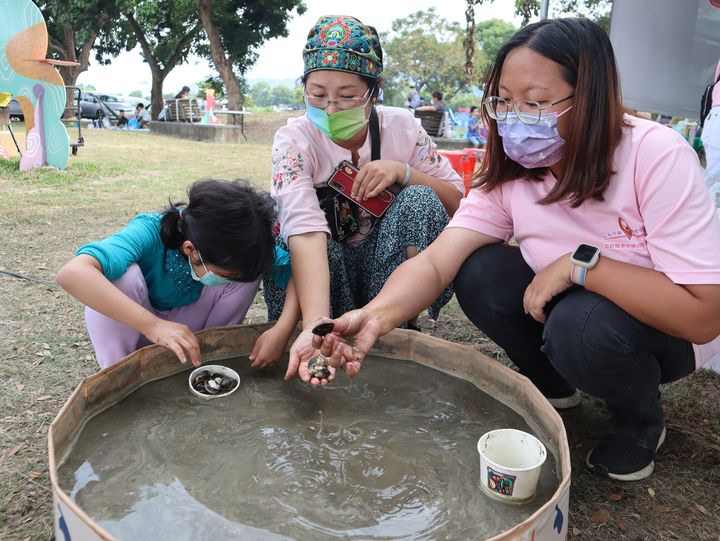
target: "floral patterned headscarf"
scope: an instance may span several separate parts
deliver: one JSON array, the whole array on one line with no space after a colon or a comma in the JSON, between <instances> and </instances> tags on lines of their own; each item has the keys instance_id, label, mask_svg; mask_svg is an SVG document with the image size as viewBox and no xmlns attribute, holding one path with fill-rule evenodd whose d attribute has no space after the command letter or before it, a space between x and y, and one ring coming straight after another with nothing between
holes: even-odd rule
<instances>
[{"instance_id":1,"label":"floral patterned headscarf","mask_svg":"<svg viewBox=\"0 0 720 541\"><path fill-rule=\"evenodd\" d=\"M343 71L378 79L382 73L382 52L378 34L374 27L363 24L352 16L322 16L310 31L303 51L304 73L307 74L313 71L329 69Z\"/></svg>"}]
</instances>

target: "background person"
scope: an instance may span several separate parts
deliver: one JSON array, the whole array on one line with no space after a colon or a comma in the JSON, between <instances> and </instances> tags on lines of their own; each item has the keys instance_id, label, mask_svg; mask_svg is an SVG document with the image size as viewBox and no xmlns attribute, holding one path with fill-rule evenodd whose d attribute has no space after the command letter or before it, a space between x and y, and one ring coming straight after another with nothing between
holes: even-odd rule
<instances>
[{"instance_id":1,"label":"background person","mask_svg":"<svg viewBox=\"0 0 720 541\"><path fill-rule=\"evenodd\" d=\"M705 120L701 137L705 151L706 159L706 170L705 175L707 179L713 178L717 177L715 181L720 182L720 81L714 85L712 96L712 107ZM717 81L720 76L720 60L715 71L714 80Z\"/></svg>"},{"instance_id":2,"label":"background person","mask_svg":"<svg viewBox=\"0 0 720 541\"><path fill-rule=\"evenodd\" d=\"M135 111L135 117L137 121L140 128L146 128L148 123L152 120L149 112L142 103L137 103Z\"/></svg>"},{"instance_id":3,"label":"background person","mask_svg":"<svg viewBox=\"0 0 720 541\"><path fill-rule=\"evenodd\" d=\"M613 50L605 30L585 19L557 19L527 25L500 48L486 80L485 117L490 130L484 165L477 183L440 237L423 253L402 265L390 278L380 294L363 309L350 312L335 322L338 334L356 335L356 350L337 344L338 338L329 334L322 346L323 354L333 353L333 364L348 360L346 371L353 376L377 337L426 304L451 281L463 310L472 322L498 345L556 408L572 407L581 401L576 388L605 401L610 413L610 428L586 457L586 465L595 473L622 481L640 480L652 474L656 452L665 439L665 426L658 385L678 379L718 358L720 326L720 227L703 181L697 156L681 135L657 123L625 115ZM513 237L519 242L519 249L503 243Z\"/></svg>"},{"instance_id":4,"label":"background person","mask_svg":"<svg viewBox=\"0 0 720 541\"><path fill-rule=\"evenodd\" d=\"M272 226L274 215L272 199L244 183L215 180L204 180L193 183L188 192L189 202L172 204L162 214L139 214L123 229L103 240L92 242L81 247L74 258L60 269L56 277L57 283L86 306L86 325L101 368L106 368L145 345L156 343L172 350L184 364L189 359L197 366L201 361L198 341L193 333L208 327L238 324L242 321L257 292L260 277L273 262Z\"/></svg>"},{"instance_id":5,"label":"background person","mask_svg":"<svg viewBox=\"0 0 720 541\"><path fill-rule=\"evenodd\" d=\"M411 83L409 86L409 89L407 97L407 107L412 108L410 109L415 109L421 105L421 99L415 85Z\"/></svg>"},{"instance_id":6,"label":"background person","mask_svg":"<svg viewBox=\"0 0 720 541\"><path fill-rule=\"evenodd\" d=\"M425 110L429 110L433 111L444 112L448 110L447 106L444 102L442 93L438 91L434 91L431 96L431 105L424 105L416 108L416 110L424 111Z\"/></svg>"},{"instance_id":7,"label":"background person","mask_svg":"<svg viewBox=\"0 0 720 541\"><path fill-rule=\"evenodd\" d=\"M181 99L189 99L190 89L188 86L183 86L180 91L176 94L174 99L176 100Z\"/></svg>"},{"instance_id":8,"label":"background person","mask_svg":"<svg viewBox=\"0 0 720 541\"><path fill-rule=\"evenodd\" d=\"M472 144L474 148L479 148L485 145L486 140L480 133L480 129L482 125L482 121L480 115L480 109L476 106L472 106L470 110L470 117L468 121L467 140Z\"/></svg>"},{"instance_id":9,"label":"background person","mask_svg":"<svg viewBox=\"0 0 720 541\"><path fill-rule=\"evenodd\" d=\"M307 363L315 353L310 330L321 318L336 315L365 304L376 295L391 272L405 260L423 250L439 235L460 202L464 185L448 162L440 156L434 144L407 109L388 107L373 108L373 99L379 89L382 70L382 51L376 29L348 16L325 16L311 29L303 53L305 73L302 79L307 113L279 129L275 136L272 155L272 194L277 202L281 229L278 244L284 248L287 244L291 255L293 279L288 293L271 278L265 280L264 289L270 320L278 320L277 324L259 339L252 356L255 366L265 366L280 358L301 313L304 329L291 348L287 378L293 377L299 369L301 378L308 382ZM354 196L361 200L378 194L386 188L396 187L400 192L381 220L372 227L367 216L361 217L360 230L342 242L329 238L330 230L315 189L325 187L336 166L344 159L361 168L353 188ZM450 288L443 288L428 305L434 319L453 294ZM380 159L372 161L373 145L369 125L372 114L377 114ZM412 323L420 311L397 325Z\"/></svg>"}]
</instances>

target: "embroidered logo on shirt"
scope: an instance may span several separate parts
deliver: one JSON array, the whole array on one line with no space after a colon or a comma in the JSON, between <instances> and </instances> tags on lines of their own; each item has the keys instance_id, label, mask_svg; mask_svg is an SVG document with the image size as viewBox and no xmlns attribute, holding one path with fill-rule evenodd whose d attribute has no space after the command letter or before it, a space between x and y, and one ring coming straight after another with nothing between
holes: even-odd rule
<instances>
[{"instance_id":1,"label":"embroidered logo on shirt","mask_svg":"<svg viewBox=\"0 0 720 541\"><path fill-rule=\"evenodd\" d=\"M612 231L602 236L604 249L615 248L645 248L646 244L645 240L646 232L644 225L633 227L622 217L618 217L618 229Z\"/></svg>"}]
</instances>

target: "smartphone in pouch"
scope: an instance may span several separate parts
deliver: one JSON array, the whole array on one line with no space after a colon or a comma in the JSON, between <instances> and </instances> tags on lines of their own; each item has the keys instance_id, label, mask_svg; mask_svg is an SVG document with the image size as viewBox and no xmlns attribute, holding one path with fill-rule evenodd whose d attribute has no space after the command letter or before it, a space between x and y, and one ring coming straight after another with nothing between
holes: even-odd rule
<instances>
[{"instance_id":1,"label":"smartphone in pouch","mask_svg":"<svg viewBox=\"0 0 720 541\"><path fill-rule=\"evenodd\" d=\"M362 201L351 196L352 188L359 169L351 163L347 161L341 161L337 166L334 172L327 183L329 187L341 194L376 218L380 218L394 201L395 197L391 192L386 189L376 196Z\"/></svg>"}]
</instances>

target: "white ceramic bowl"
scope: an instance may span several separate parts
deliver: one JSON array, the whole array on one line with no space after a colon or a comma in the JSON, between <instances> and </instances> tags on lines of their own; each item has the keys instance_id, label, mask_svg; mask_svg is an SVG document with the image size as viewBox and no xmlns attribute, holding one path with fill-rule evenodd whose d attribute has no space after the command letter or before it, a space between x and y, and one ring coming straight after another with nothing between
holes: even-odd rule
<instances>
[{"instance_id":1,"label":"white ceramic bowl","mask_svg":"<svg viewBox=\"0 0 720 541\"><path fill-rule=\"evenodd\" d=\"M523 431L512 429L500 429L486 433L479 439L477 447L480 455L480 461L481 487L486 494L495 499L506 502L521 503L528 501L534 497L541 468L547 457L547 451L542 442L534 436Z\"/></svg>"},{"instance_id":2,"label":"white ceramic bowl","mask_svg":"<svg viewBox=\"0 0 720 541\"><path fill-rule=\"evenodd\" d=\"M227 367L219 365L203 365L192 371L188 379L188 383L190 390L194 395L203 399L211 399L229 396L239 388L240 382L240 377L237 372ZM236 383L228 392L212 395L201 393L193 388L192 383L198 373L203 371L207 371L211 373L215 373L235 379Z\"/></svg>"}]
</instances>

